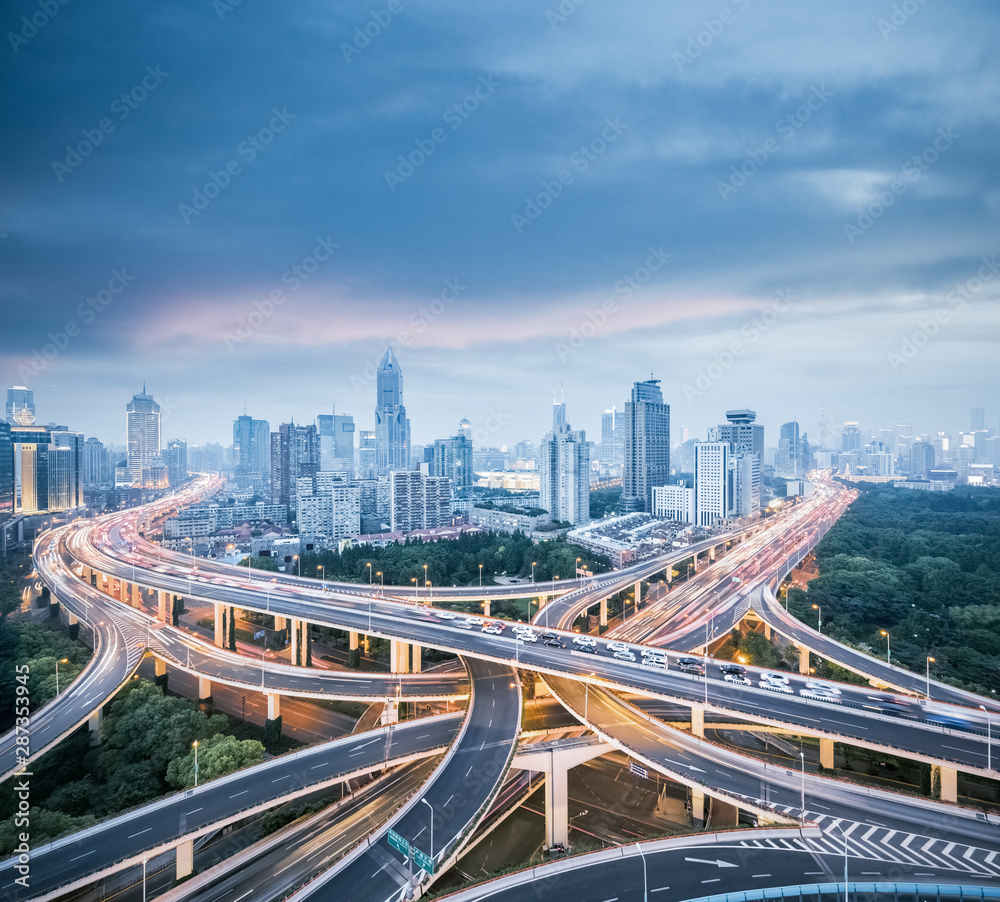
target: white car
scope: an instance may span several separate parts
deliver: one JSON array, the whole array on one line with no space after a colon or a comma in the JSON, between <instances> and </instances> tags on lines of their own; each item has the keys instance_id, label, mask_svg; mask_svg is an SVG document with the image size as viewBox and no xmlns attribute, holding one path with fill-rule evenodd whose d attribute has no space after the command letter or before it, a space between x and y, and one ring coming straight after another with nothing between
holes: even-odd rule
<instances>
[{"instance_id":1,"label":"white car","mask_svg":"<svg viewBox=\"0 0 1000 902\"><path fill-rule=\"evenodd\" d=\"M724 681L740 685L748 686L752 684L750 679L743 675L732 673L727 673L723 676Z\"/></svg>"},{"instance_id":2,"label":"white car","mask_svg":"<svg viewBox=\"0 0 1000 902\"><path fill-rule=\"evenodd\" d=\"M574 636L573 643L580 646L592 647L596 647L596 640L592 637L579 635L581 636Z\"/></svg>"},{"instance_id":3,"label":"white car","mask_svg":"<svg viewBox=\"0 0 1000 902\"><path fill-rule=\"evenodd\" d=\"M536 643L538 640L538 635L529 630L527 631L518 631L515 635L517 641Z\"/></svg>"},{"instance_id":4,"label":"white car","mask_svg":"<svg viewBox=\"0 0 1000 902\"><path fill-rule=\"evenodd\" d=\"M627 649L616 651L613 656L615 659L633 662L636 660L636 655Z\"/></svg>"},{"instance_id":5,"label":"white car","mask_svg":"<svg viewBox=\"0 0 1000 902\"><path fill-rule=\"evenodd\" d=\"M782 675L767 672L762 673L758 684L760 688L780 692L787 694L792 694L788 679Z\"/></svg>"},{"instance_id":6,"label":"white car","mask_svg":"<svg viewBox=\"0 0 1000 902\"><path fill-rule=\"evenodd\" d=\"M451 611L438 611L438 617L443 620L453 620L457 619L457 614Z\"/></svg>"},{"instance_id":7,"label":"white car","mask_svg":"<svg viewBox=\"0 0 1000 902\"><path fill-rule=\"evenodd\" d=\"M665 658L654 656L644 656L642 663L645 666L664 670L668 669L668 664Z\"/></svg>"},{"instance_id":8,"label":"white car","mask_svg":"<svg viewBox=\"0 0 1000 902\"><path fill-rule=\"evenodd\" d=\"M488 633L498 635L502 634L502 629L493 624L487 624L482 627L482 633Z\"/></svg>"},{"instance_id":9,"label":"white car","mask_svg":"<svg viewBox=\"0 0 1000 902\"><path fill-rule=\"evenodd\" d=\"M625 643L617 641L612 641L607 643L607 649L614 653L624 652L629 651L628 647Z\"/></svg>"},{"instance_id":10,"label":"white car","mask_svg":"<svg viewBox=\"0 0 1000 902\"><path fill-rule=\"evenodd\" d=\"M811 680L806 682L805 687L798 692L802 697L808 697L840 704L841 702L841 690L836 687L823 683Z\"/></svg>"},{"instance_id":11,"label":"white car","mask_svg":"<svg viewBox=\"0 0 1000 902\"><path fill-rule=\"evenodd\" d=\"M465 619L460 625L467 627L474 627L479 626L482 622L477 618L471 617Z\"/></svg>"}]
</instances>

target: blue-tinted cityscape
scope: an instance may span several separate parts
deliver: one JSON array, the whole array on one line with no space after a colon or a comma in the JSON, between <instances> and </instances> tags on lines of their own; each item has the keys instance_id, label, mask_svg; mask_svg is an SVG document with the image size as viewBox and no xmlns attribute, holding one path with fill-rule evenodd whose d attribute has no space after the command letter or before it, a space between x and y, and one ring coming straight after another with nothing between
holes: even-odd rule
<instances>
[{"instance_id":1,"label":"blue-tinted cityscape","mask_svg":"<svg viewBox=\"0 0 1000 902\"><path fill-rule=\"evenodd\" d=\"M7 128L0 212L0 901L228 902L573 899L582 902L796 899L1000 900L1000 410L989 387L998 383L998 10L981 0L844 3L815 9L785 0L612 4L591 0L481 7L446 2L310 3L287 9L229 0L92 8L63 0L18 0L4 12L0 73Z\"/></svg>"}]
</instances>

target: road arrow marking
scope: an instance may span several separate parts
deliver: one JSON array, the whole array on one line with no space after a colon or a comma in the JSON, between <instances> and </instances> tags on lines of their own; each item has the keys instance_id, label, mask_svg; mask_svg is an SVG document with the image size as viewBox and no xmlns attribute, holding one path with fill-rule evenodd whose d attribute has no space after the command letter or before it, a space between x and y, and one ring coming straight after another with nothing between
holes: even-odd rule
<instances>
[{"instance_id":1,"label":"road arrow marking","mask_svg":"<svg viewBox=\"0 0 1000 902\"><path fill-rule=\"evenodd\" d=\"M708 860L686 857L684 861L695 863L700 863L710 865L714 865L720 868L727 867L739 867L739 865L719 860Z\"/></svg>"}]
</instances>

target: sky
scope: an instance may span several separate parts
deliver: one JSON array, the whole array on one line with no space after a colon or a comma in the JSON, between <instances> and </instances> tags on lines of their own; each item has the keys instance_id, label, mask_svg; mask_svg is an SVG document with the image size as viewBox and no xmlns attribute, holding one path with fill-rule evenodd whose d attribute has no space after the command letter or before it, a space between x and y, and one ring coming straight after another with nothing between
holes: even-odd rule
<instances>
[{"instance_id":1,"label":"sky","mask_svg":"<svg viewBox=\"0 0 1000 902\"><path fill-rule=\"evenodd\" d=\"M551 424L552 395L562 392L572 426L599 440L601 410L625 404L633 381L656 377L671 408L672 427L700 437L731 408L753 407L774 446L780 424L795 417L814 440L821 411L832 424L858 419L867 428L912 422L917 432L967 429L970 407L986 407L988 426L1000 424L994 389L1000 375L1000 153L1000 7L987 0L844 0L823 5L774 0L687 2L380 0L268 4L253 0L86 4L78 0L11 0L0 14L0 380L33 388L39 417L120 444L127 401L144 386L163 405L163 437L230 444L233 419L244 411L276 424L331 412L353 414L358 429L374 428L375 366L390 344L399 358L415 444L454 433L458 419L468 417L480 445L538 441Z\"/></svg>"}]
</instances>

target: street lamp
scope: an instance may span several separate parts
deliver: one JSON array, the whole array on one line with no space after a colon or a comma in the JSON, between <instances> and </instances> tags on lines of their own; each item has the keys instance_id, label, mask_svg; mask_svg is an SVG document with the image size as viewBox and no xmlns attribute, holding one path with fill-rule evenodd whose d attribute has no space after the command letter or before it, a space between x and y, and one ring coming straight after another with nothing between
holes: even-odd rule
<instances>
[{"instance_id":1,"label":"street lamp","mask_svg":"<svg viewBox=\"0 0 1000 902\"><path fill-rule=\"evenodd\" d=\"M261 662L262 672L261 687L263 691L265 679L265 657L267 653L266 642L266 637L265 639L265 646L262 652L262 664Z\"/></svg>"},{"instance_id":2,"label":"street lamp","mask_svg":"<svg viewBox=\"0 0 1000 902\"><path fill-rule=\"evenodd\" d=\"M812 608L818 612L818 632L822 633L822 606L813 603Z\"/></svg>"},{"instance_id":3,"label":"street lamp","mask_svg":"<svg viewBox=\"0 0 1000 902\"><path fill-rule=\"evenodd\" d=\"M424 581L425 587L428 583L427 578L427 568L428 570L427 564L423 564L424 576Z\"/></svg>"},{"instance_id":4,"label":"street lamp","mask_svg":"<svg viewBox=\"0 0 1000 902\"><path fill-rule=\"evenodd\" d=\"M880 634L886 638L887 644L887 664L891 664L891 655L890 636L887 630L881 630Z\"/></svg>"},{"instance_id":5,"label":"street lamp","mask_svg":"<svg viewBox=\"0 0 1000 902\"><path fill-rule=\"evenodd\" d=\"M60 695L59 682L59 663L68 663L68 658L64 658L56 661L55 669L56 683L56 696Z\"/></svg>"},{"instance_id":6,"label":"street lamp","mask_svg":"<svg viewBox=\"0 0 1000 902\"><path fill-rule=\"evenodd\" d=\"M636 847L642 859L644 880L644 893L643 898L644 902L648 902L648 884L646 864L645 857L640 845L636 842Z\"/></svg>"},{"instance_id":7,"label":"street lamp","mask_svg":"<svg viewBox=\"0 0 1000 902\"><path fill-rule=\"evenodd\" d=\"M297 576L301 579L301 560L300 555L294 555L293 558L297 563Z\"/></svg>"},{"instance_id":8,"label":"street lamp","mask_svg":"<svg viewBox=\"0 0 1000 902\"><path fill-rule=\"evenodd\" d=\"M317 565L317 569L321 572L322 591L326 591L325 580L325 569L324 565Z\"/></svg>"},{"instance_id":9,"label":"street lamp","mask_svg":"<svg viewBox=\"0 0 1000 902\"><path fill-rule=\"evenodd\" d=\"M805 782L804 759L804 751L800 751L801 771L801 780L800 803L801 820L804 825L805 822Z\"/></svg>"},{"instance_id":10,"label":"street lamp","mask_svg":"<svg viewBox=\"0 0 1000 902\"><path fill-rule=\"evenodd\" d=\"M425 798L421 798L420 801L427 805L431 809L430 824L430 856L432 863L434 859L434 849L433 830L434 812L433 807Z\"/></svg>"},{"instance_id":11,"label":"street lamp","mask_svg":"<svg viewBox=\"0 0 1000 902\"><path fill-rule=\"evenodd\" d=\"M483 564L481 563L477 566L479 566L479 587L482 588L482 578Z\"/></svg>"},{"instance_id":12,"label":"street lamp","mask_svg":"<svg viewBox=\"0 0 1000 902\"><path fill-rule=\"evenodd\" d=\"M142 860L143 869L142 888L142 898L143 902L146 902L146 872L147 858L145 855Z\"/></svg>"},{"instance_id":13,"label":"street lamp","mask_svg":"<svg viewBox=\"0 0 1000 902\"><path fill-rule=\"evenodd\" d=\"M980 709L986 713L987 717L987 770L992 770L991 761L991 746L992 742L991 713L984 705L979 705Z\"/></svg>"},{"instance_id":14,"label":"street lamp","mask_svg":"<svg viewBox=\"0 0 1000 902\"><path fill-rule=\"evenodd\" d=\"M929 678L929 667L930 663L935 662L935 658L930 656L926 657L926 698L930 699Z\"/></svg>"},{"instance_id":15,"label":"street lamp","mask_svg":"<svg viewBox=\"0 0 1000 902\"><path fill-rule=\"evenodd\" d=\"M589 692L590 678L594 676L596 672L592 672L586 679L585 706L585 715L584 720L587 721L588 717L589 696Z\"/></svg>"},{"instance_id":16,"label":"street lamp","mask_svg":"<svg viewBox=\"0 0 1000 902\"><path fill-rule=\"evenodd\" d=\"M379 571L375 574L380 577L380 592L379 594L381 598L384 593L384 576L382 571Z\"/></svg>"},{"instance_id":17,"label":"street lamp","mask_svg":"<svg viewBox=\"0 0 1000 902\"><path fill-rule=\"evenodd\" d=\"M372 565L369 561L366 565L369 571L369 575L370 587L372 586Z\"/></svg>"},{"instance_id":18,"label":"street lamp","mask_svg":"<svg viewBox=\"0 0 1000 902\"><path fill-rule=\"evenodd\" d=\"M193 744L194 749L195 753L195 787L199 786L198 785L199 772L198 757L198 747L199 743L196 739Z\"/></svg>"},{"instance_id":19,"label":"street lamp","mask_svg":"<svg viewBox=\"0 0 1000 902\"><path fill-rule=\"evenodd\" d=\"M531 582L534 583L535 581L535 572L536 562L533 561L531 567L532 567L531 574Z\"/></svg>"}]
</instances>

